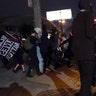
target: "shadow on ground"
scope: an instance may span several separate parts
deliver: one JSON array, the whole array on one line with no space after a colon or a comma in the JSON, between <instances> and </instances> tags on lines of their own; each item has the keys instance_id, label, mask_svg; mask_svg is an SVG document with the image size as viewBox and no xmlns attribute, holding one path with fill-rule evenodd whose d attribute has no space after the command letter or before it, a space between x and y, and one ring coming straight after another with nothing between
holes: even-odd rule
<instances>
[{"instance_id":1,"label":"shadow on ground","mask_svg":"<svg viewBox=\"0 0 96 96\"><path fill-rule=\"evenodd\" d=\"M22 86L19 86L19 84L15 82L9 85L11 86L8 87L0 88L0 94L2 94L2 96L32 96L30 92Z\"/></svg>"},{"instance_id":2,"label":"shadow on ground","mask_svg":"<svg viewBox=\"0 0 96 96\"><path fill-rule=\"evenodd\" d=\"M76 87L77 87L79 88L80 86L80 82L79 85L76 86L73 84L75 86L74 88L69 88L71 87L69 86L68 85L68 84L62 80L63 79L65 78L60 79L62 78L57 77L59 76L57 75L63 75L60 73L65 73L66 74L70 77L72 78L76 78L77 80L75 81L80 81L78 80L79 78L79 74L70 70L71 69L67 70L69 69L65 67L66 68L62 67L59 69L57 69L57 71L50 73L52 72L48 73L47 72L47 76L51 78L51 79L54 83L56 87L56 89L47 90L42 92L35 96L74 96L75 93L79 91L80 90L75 88ZM69 80L68 82L70 82Z\"/></svg>"}]
</instances>

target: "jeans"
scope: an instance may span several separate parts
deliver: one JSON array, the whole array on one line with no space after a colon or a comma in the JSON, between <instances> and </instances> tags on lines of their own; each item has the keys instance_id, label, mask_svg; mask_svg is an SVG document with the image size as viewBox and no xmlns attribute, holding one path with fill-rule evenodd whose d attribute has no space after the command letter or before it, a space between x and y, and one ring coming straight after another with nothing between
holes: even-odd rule
<instances>
[{"instance_id":1,"label":"jeans","mask_svg":"<svg viewBox=\"0 0 96 96\"><path fill-rule=\"evenodd\" d=\"M42 74L44 69L44 67L43 69L44 65L43 58L40 51L40 47L38 45L37 48L37 55L39 62L39 69Z\"/></svg>"}]
</instances>

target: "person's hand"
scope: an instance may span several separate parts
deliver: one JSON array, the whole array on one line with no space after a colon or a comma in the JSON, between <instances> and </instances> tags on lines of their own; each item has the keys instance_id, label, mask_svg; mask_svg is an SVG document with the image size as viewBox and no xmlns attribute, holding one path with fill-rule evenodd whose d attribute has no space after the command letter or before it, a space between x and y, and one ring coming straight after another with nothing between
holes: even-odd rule
<instances>
[{"instance_id":1,"label":"person's hand","mask_svg":"<svg viewBox=\"0 0 96 96\"><path fill-rule=\"evenodd\" d=\"M62 51L61 47L59 47L58 46L57 51Z\"/></svg>"}]
</instances>

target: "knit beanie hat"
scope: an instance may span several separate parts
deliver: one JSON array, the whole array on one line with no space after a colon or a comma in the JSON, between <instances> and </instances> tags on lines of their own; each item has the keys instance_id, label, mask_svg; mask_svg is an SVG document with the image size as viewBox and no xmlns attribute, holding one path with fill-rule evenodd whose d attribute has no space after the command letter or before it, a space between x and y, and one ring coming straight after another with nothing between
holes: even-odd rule
<instances>
[{"instance_id":1,"label":"knit beanie hat","mask_svg":"<svg viewBox=\"0 0 96 96\"><path fill-rule=\"evenodd\" d=\"M41 28L37 27L35 28L34 29L38 35L39 37L40 39L42 35L42 31Z\"/></svg>"}]
</instances>

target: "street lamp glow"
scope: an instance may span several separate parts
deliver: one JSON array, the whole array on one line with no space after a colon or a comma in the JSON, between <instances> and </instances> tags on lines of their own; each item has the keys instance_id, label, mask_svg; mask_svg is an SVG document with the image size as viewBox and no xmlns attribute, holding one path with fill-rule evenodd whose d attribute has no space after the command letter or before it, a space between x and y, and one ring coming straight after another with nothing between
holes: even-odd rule
<instances>
[{"instance_id":1,"label":"street lamp glow","mask_svg":"<svg viewBox=\"0 0 96 96\"><path fill-rule=\"evenodd\" d=\"M94 19L94 22L96 22L96 19Z\"/></svg>"},{"instance_id":2,"label":"street lamp glow","mask_svg":"<svg viewBox=\"0 0 96 96\"><path fill-rule=\"evenodd\" d=\"M94 24L96 24L96 17L94 20Z\"/></svg>"},{"instance_id":3,"label":"street lamp glow","mask_svg":"<svg viewBox=\"0 0 96 96\"><path fill-rule=\"evenodd\" d=\"M59 23L62 23L63 26L66 22L66 20L59 20Z\"/></svg>"}]
</instances>

